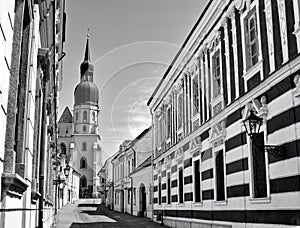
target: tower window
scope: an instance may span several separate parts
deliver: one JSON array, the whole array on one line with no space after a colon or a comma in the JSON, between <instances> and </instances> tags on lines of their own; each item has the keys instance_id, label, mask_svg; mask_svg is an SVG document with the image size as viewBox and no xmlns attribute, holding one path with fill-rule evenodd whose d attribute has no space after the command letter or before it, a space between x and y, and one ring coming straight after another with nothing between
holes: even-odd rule
<instances>
[{"instance_id":1,"label":"tower window","mask_svg":"<svg viewBox=\"0 0 300 228\"><path fill-rule=\"evenodd\" d=\"M87 164L86 159L85 157L82 157L80 161L80 169L86 169L87 168Z\"/></svg>"},{"instance_id":2,"label":"tower window","mask_svg":"<svg viewBox=\"0 0 300 228\"><path fill-rule=\"evenodd\" d=\"M79 113L77 111L75 115L76 117L76 121L80 120L79 119Z\"/></svg>"},{"instance_id":3,"label":"tower window","mask_svg":"<svg viewBox=\"0 0 300 228\"><path fill-rule=\"evenodd\" d=\"M83 122L87 122L87 111L84 111L83 114Z\"/></svg>"},{"instance_id":4,"label":"tower window","mask_svg":"<svg viewBox=\"0 0 300 228\"><path fill-rule=\"evenodd\" d=\"M84 124L83 128L83 132L86 133L87 132L87 128Z\"/></svg>"},{"instance_id":5,"label":"tower window","mask_svg":"<svg viewBox=\"0 0 300 228\"><path fill-rule=\"evenodd\" d=\"M87 150L87 146L86 142L83 142L82 145L82 150L85 151Z\"/></svg>"},{"instance_id":6,"label":"tower window","mask_svg":"<svg viewBox=\"0 0 300 228\"><path fill-rule=\"evenodd\" d=\"M91 130L91 134L95 134L96 132L96 126L93 126Z\"/></svg>"},{"instance_id":7,"label":"tower window","mask_svg":"<svg viewBox=\"0 0 300 228\"><path fill-rule=\"evenodd\" d=\"M95 121L96 120L96 116L94 111L92 114L92 120Z\"/></svg>"}]
</instances>

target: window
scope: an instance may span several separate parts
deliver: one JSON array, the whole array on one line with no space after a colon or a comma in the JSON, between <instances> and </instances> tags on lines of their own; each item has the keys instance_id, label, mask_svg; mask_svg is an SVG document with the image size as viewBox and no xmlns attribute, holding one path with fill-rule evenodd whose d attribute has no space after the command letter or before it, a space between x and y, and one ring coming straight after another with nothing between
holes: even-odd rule
<instances>
[{"instance_id":1,"label":"window","mask_svg":"<svg viewBox=\"0 0 300 228\"><path fill-rule=\"evenodd\" d=\"M83 114L83 122L87 122L87 111L84 111Z\"/></svg>"},{"instance_id":2,"label":"window","mask_svg":"<svg viewBox=\"0 0 300 228\"><path fill-rule=\"evenodd\" d=\"M183 203L184 194L183 189L183 170L181 167L179 170L179 187L178 185L179 191L179 203Z\"/></svg>"},{"instance_id":3,"label":"window","mask_svg":"<svg viewBox=\"0 0 300 228\"><path fill-rule=\"evenodd\" d=\"M167 203L170 204L171 204L171 182L170 173L168 173L167 178Z\"/></svg>"},{"instance_id":4,"label":"window","mask_svg":"<svg viewBox=\"0 0 300 228\"><path fill-rule=\"evenodd\" d=\"M80 187L82 188L86 188L87 186L87 180L85 176L82 176L80 179Z\"/></svg>"},{"instance_id":5,"label":"window","mask_svg":"<svg viewBox=\"0 0 300 228\"><path fill-rule=\"evenodd\" d=\"M130 160L128 160L128 176L130 173Z\"/></svg>"},{"instance_id":6,"label":"window","mask_svg":"<svg viewBox=\"0 0 300 228\"><path fill-rule=\"evenodd\" d=\"M86 133L87 132L87 128L84 124L83 128L83 132Z\"/></svg>"},{"instance_id":7,"label":"window","mask_svg":"<svg viewBox=\"0 0 300 228\"><path fill-rule=\"evenodd\" d=\"M200 164L199 160L195 160L197 161L194 161L194 183L195 183L194 187L194 191L195 197L194 195L195 201L196 202L201 202L201 197L200 199L201 193L200 195L201 191L200 184L201 183L200 176Z\"/></svg>"},{"instance_id":8,"label":"window","mask_svg":"<svg viewBox=\"0 0 300 228\"><path fill-rule=\"evenodd\" d=\"M80 161L80 169L86 169L87 168L87 164L86 159L85 157L82 157Z\"/></svg>"},{"instance_id":9,"label":"window","mask_svg":"<svg viewBox=\"0 0 300 228\"><path fill-rule=\"evenodd\" d=\"M167 110L167 138L171 137L171 109L170 106Z\"/></svg>"},{"instance_id":10,"label":"window","mask_svg":"<svg viewBox=\"0 0 300 228\"><path fill-rule=\"evenodd\" d=\"M183 118L183 93L180 93L178 97L178 128L179 130L182 126Z\"/></svg>"},{"instance_id":11,"label":"window","mask_svg":"<svg viewBox=\"0 0 300 228\"><path fill-rule=\"evenodd\" d=\"M255 65L258 61L258 38L257 27L256 14L255 12L251 14L247 20L247 24L246 27L247 31L248 45L249 63L249 67L251 67Z\"/></svg>"},{"instance_id":12,"label":"window","mask_svg":"<svg viewBox=\"0 0 300 228\"><path fill-rule=\"evenodd\" d=\"M215 166L216 172L215 170L216 179L215 177L216 191L216 201L224 201L225 199L225 186L224 161L224 155L223 150L218 150L220 151L216 152L215 161Z\"/></svg>"},{"instance_id":13,"label":"window","mask_svg":"<svg viewBox=\"0 0 300 228\"><path fill-rule=\"evenodd\" d=\"M92 126L91 130L91 134L95 134L96 132L96 126Z\"/></svg>"},{"instance_id":14,"label":"window","mask_svg":"<svg viewBox=\"0 0 300 228\"><path fill-rule=\"evenodd\" d=\"M79 115L78 110L75 115L76 117L76 121L80 120L79 119Z\"/></svg>"},{"instance_id":15,"label":"window","mask_svg":"<svg viewBox=\"0 0 300 228\"><path fill-rule=\"evenodd\" d=\"M133 204L136 205L136 188L133 188Z\"/></svg>"},{"instance_id":16,"label":"window","mask_svg":"<svg viewBox=\"0 0 300 228\"><path fill-rule=\"evenodd\" d=\"M95 113L96 112L92 112L92 120L95 121L96 120Z\"/></svg>"},{"instance_id":17,"label":"window","mask_svg":"<svg viewBox=\"0 0 300 228\"><path fill-rule=\"evenodd\" d=\"M85 151L87 150L87 144L88 143L84 142L82 144L82 150Z\"/></svg>"},{"instance_id":18,"label":"window","mask_svg":"<svg viewBox=\"0 0 300 228\"><path fill-rule=\"evenodd\" d=\"M197 114L199 111L199 90L198 75L196 75L193 80L193 115Z\"/></svg>"},{"instance_id":19,"label":"window","mask_svg":"<svg viewBox=\"0 0 300 228\"><path fill-rule=\"evenodd\" d=\"M68 134L68 128L66 128L66 134Z\"/></svg>"},{"instance_id":20,"label":"window","mask_svg":"<svg viewBox=\"0 0 300 228\"><path fill-rule=\"evenodd\" d=\"M159 206L161 203L161 189L162 191L161 186L162 188L161 183L161 177L159 177L158 191L158 196Z\"/></svg>"},{"instance_id":21,"label":"window","mask_svg":"<svg viewBox=\"0 0 300 228\"><path fill-rule=\"evenodd\" d=\"M131 197L131 191L130 190L126 191L128 192L127 198L128 200L128 204L132 203L130 202L131 200L130 195Z\"/></svg>"},{"instance_id":22,"label":"window","mask_svg":"<svg viewBox=\"0 0 300 228\"><path fill-rule=\"evenodd\" d=\"M212 58L213 81L213 99L217 97L221 94L221 75L220 58L220 50L216 51Z\"/></svg>"},{"instance_id":23,"label":"window","mask_svg":"<svg viewBox=\"0 0 300 228\"><path fill-rule=\"evenodd\" d=\"M60 143L61 154L66 155L66 145L64 143Z\"/></svg>"},{"instance_id":24,"label":"window","mask_svg":"<svg viewBox=\"0 0 300 228\"><path fill-rule=\"evenodd\" d=\"M253 139L251 141L251 150L252 160L251 158L252 166L252 194L253 198L265 198L268 196L267 189L267 181L266 164L264 146L264 136L263 131L262 133L256 134L253 135Z\"/></svg>"}]
</instances>

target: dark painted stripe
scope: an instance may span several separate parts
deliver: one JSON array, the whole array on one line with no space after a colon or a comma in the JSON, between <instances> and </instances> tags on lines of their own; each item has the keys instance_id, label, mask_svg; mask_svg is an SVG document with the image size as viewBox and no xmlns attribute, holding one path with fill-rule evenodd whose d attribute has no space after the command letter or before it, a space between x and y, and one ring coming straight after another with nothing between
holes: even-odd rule
<instances>
[{"instance_id":1,"label":"dark painted stripe","mask_svg":"<svg viewBox=\"0 0 300 228\"><path fill-rule=\"evenodd\" d=\"M192 183L192 175L188 176L185 176L184 179L184 183L185 185L188 184Z\"/></svg>"},{"instance_id":2,"label":"dark painted stripe","mask_svg":"<svg viewBox=\"0 0 300 228\"><path fill-rule=\"evenodd\" d=\"M297 44L296 37L294 34L295 29L294 26L295 22L294 15L293 1L287 0L285 0L286 19L286 25L288 42L288 51L289 59L291 59L295 56L297 55Z\"/></svg>"},{"instance_id":3,"label":"dark painted stripe","mask_svg":"<svg viewBox=\"0 0 300 228\"><path fill-rule=\"evenodd\" d=\"M205 131L200 135L201 141L203 141L209 137L209 130L211 129L208 129Z\"/></svg>"},{"instance_id":4,"label":"dark painted stripe","mask_svg":"<svg viewBox=\"0 0 300 228\"><path fill-rule=\"evenodd\" d=\"M202 191L202 200L204 201L205 200L209 200L214 199L214 190L212 189L208 190L206 190Z\"/></svg>"},{"instance_id":5,"label":"dark painted stripe","mask_svg":"<svg viewBox=\"0 0 300 228\"><path fill-rule=\"evenodd\" d=\"M227 196L228 198L239 197L249 196L250 195L249 190L249 184L243 184L239 185L231 186L227 187Z\"/></svg>"},{"instance_id":6,"label":"dark painted stripe","mask_svg":"<svg viewBox=\"0 0 300 228\"><path fill-rule=\"evenodd\" d=\"M276 69L280 68L283 61L282 49L281 42L280 32L273 32L274 47L275 61L275 69ZM278 12L278 8L277 1L273 1L271 5L272 5L272 17L273 27L273 31L280 31L279 19Z\"/></svg>"},{"instance_id":7,"label":"dark painted stripe","mask_svg":"<svg viewBox=\"0 0 300 228\"><path fill-rule=\"evenodd\" d=\"M247 81L247 85L248 91L249 91L258 86L261 80L260 79L260 72L257 73L253 76Z\"/></svg>"},{"instance_id":8,"label":"dark painted stripe","mask_svg":"<svg viewBox=\"0 0 300 228\"><path fill-rule=\"evenodd\" d=\"M300 139L298 140L286 143L281 145L284 149L285 154L284 158L278 157L280 158L276 158L270 154L268 154L269 163L273 163L282 161L283 160L292 158L296 157L300 157Z\"/></svg>"},{"instance_id":9,"label":"dark painted stripe","mask_svg":"<svg viewBox=\"0 0 300 228\"><path fill-rule=\"evenodd\" d=\"M297 107L292 107L291 109L287 110L284 112L279 114L271 119L267 121L267 130L268 134L270 134L280 129L291 125L295 123L300 122L300 106L295 106Z\"/></svg>"},{"instance_id":10,"label":"dark painted stripe","mask_svg":"<svg viewBox=\"0 0 300 228\"><path fill-rule=\"evenodd\" d=\"M165 190L166 188L166 183L162 184L162 190Z\"/></svg>"},{"instance_id":11,"label":"dark painted stripe","mask_svg":"<svg viewBox=\"0 0 300 228\"><path fill-rule=\"evenodd\" d=\"M294 225L300 225L300 210L212 210L214 211L206 210L154 210L154 214L163 213L164 216L185 218L192 218L212 221L222 221L242 223L271 224Z\"/></svg>"},{"instance_id":12,"label":"dark painted stripe","mask_svg":"<svg viewBox=\"0 0 300 228\"><path fill-rule=\"evenodd\" d=\"M213 169L208 169L210 170L203 171L202 174L202 181L206 180L207 179L212 179L213 177Z\"/></svg>"},{"instance_id":13,"label":"dark painted stripe","mask_svg":"<svg viewBox=\"0 0 300 228\"><path fill-rule=\"evenodd\" d=\"M201 161L203 162L208 159L212 158L212 148L210 148L206 150L201 153Z\"/></svg>"},{"instance_id":14,"label":"dark painted stripe","mask_svg":"<svg viewBox=\"0 0 300 228\"><path fill-rule=\"evenodd\" d=\"M166 196L163 196L162 199L162 203L166 203Z\"/></svg>"},{"instance_id":15,"label":"dark painted stripe","mask_svg":"<svg viewBox=\"0 0 300 228\"><path fill-rule=\"evenodd\" d=\"M156 173L154 176L154 180L157 180L158 179L158 175Z\"/></svg>"},{"instance_id":16,"label":"dark painted stripe","mask_svg":"<svg viewBox=\"0 0 300 228\"><path fill-rule=\"evenodd\" d=\"M269 103L278 97L290 90L296 87L293 81L294 74L290 76L284 79L272 87L270 89L266 91L265 95L267 99L266 98L268 104Z\"/></svg>"},{"instance_id":17,"label":"dark painted stripe","mask_svg":"<svg viewBox=\"0 0 300 228\"><path fill-rule=\"evenodd\" d=\"M193 183L193 176L192 175L184 177L184 184L188 184Z\"/></svg>"},{"instance_id":18,"label":"dark painted stripe","mask_svg":"<svg viewBox=\"0 0 300 228\"><path fill-rule=\"evenodd\" d=\"M158 188L158 186L154 186L153 191L156 192L157 192Z\"/></svg>"},{"instance_id":19,"label":"dark painted stripe","mask_svg":"<svg viewBox=\"0 0 300 228\"><path fill-rule=\"evenodd\" d=\"M184 196L184 201L193 201L193 193L191 192L187 193L185 193Z\"/></svg>"},{"instance_id":20,"label":"dark painted stripe","mask_svg":"<svg viewBox=\"0 0 300 228\"><path fill-rule=\"evenodd\" d=\"M222 27L220 28L221 34L221 50L222 68L222 72L223 90L223 94L225 107L228 103L228 97L227 80L227 72L226 67L227 69L226 62L226 58L225 51L226 53L225 46L224 31L224 27Z\"/></svg>"},{"instance_id":21,"label":"dark painted stripe","mask_svg":"<svg viewBox=\"0 0 300 228\"><path fill-rule=\"evenodd\" d=\"M229 139L225 141L225 148L226 152L235 148L243 145L246 144L247 140L246 142L246 133L244 132L241 133L236 135Z\"/></svg>"},{"instance_id":22,"label":"dark painted stripe","mask_svg":"<svg viewBox=\"0 0 300 228\"><path fill-rule=\"evenodd\" d=\"M233 173L239 172L242 171L248 170L248 158L243 158L245 159L238 160L231 163L226 164L226 174L229 175Z\"/></svg>"},{"instance_id":23,"label":"dark painted stripe","mask_svg":"<svg viewBox=\"0 0 300 228\"><path fill-rule=\"evenodd\" d=\"M184 168L188 168L188 167L192 166L192 158L190 158L185 160L184 161Z\"/></svg>"},{"instance_id":24,"label":"dark painted stripe","mask_svg":"<svg viewBox=\"0 0 300 228\"><path fill-rule=\"evenodd\" d=\"M260 32L261 38L260 36L262 53L263 65L263 78L265 78L265 76L269 74L270 70L269 58L268 41L267 34L268 34L266 22L265 9L265 3L264 1L260 1L258 8L260 20L260 25L259 23L261 34ZM259 79L260 81L260 78Z\"/></svg>"},{"instance_id":25,"label":"dark painted stripe","mask_svg":"<svg viewBox=\"0 0 300 228\"><path fill-rule=\"evenodd\" d=\"M227 116L226 121L226 127L228 127L242 118L242 109L238 109L232 113L231 114Z\"/></svg>"},{"instance_id":26,"label":"dark painted stripe","mask_svg":"<svg viewBox=\"0 0 300 228\"><path fill-rule=\"evenodd\" d=\"M178 195L172 195L171 199L173 203L174 202L178 202Z\"/></svg>"},{"instance_id":27,"label":"dark painted stripe","mask_svg":"<svg viewBox=\"0 0 300 228\"><path fill-rule=\"evenodd\" d=\"M173 180L171 183L171 188L179 186L178 185L177 180Z\"/></svg>"},{"instance_id":28,"label":"dark painted stripe","mask_svg":"<svg viewBox=\"0 0 300 228\"><path fill-rule=\"evenodd\" d=\"M156 204L158 203L158 198L153 198L153 203Z\"/></svg>"},{"instance_id":29,"label":"dark painted stripe","mask_svg":"<svg viewBox=\"0 0 300 228\"><path fill-rule=\"evenodd\" d=\"M229 51L230 69L230 78L231 94L231 102L235 100L236 93L235 88L235 83L234 66L234 61L233 56L234 58L233 49L233 39L231 29L232 31L232 20L230 17L228 20L228 29L229 47Z\"/></svg>"},{"instance_id":30,"label":"dark painted stripe","mask_svg":"<svg viewBox=\"0 0 300 228\"><path fill-rule=\"evenodd\" d=\"M162 171L162 172L161 176L164 177L166 176L166 170Z\"/></svg>"},{"instance_id":31,"label":"dark painted stripe","mask_svg":"<svg viewBox=\"0 0 300 228\"><path fill-rule=\"evenodd\" d=\"M238 13L238 10L235 10L235 14L236 30L236 34L237 40L236 38L237 46L237 50L238 70L238 74L239 92L239 97L243 96L245 92L244 82L243 71L243 51L242 42L241 25L241 18L240 20L241 15L239 11Z\"/></svg>"},{"instance_id":32,"label":"dark painted stripe","mask_svg":"<svg viewBox=\"0 0 300 228\"><path fill-rule=\"evenodd\" d=\"M279 193L291 192L300 191L300 175L296 176L293 176L276 179L270 180L270 191L272 194Z\"/></svg>"},{"instance_id":33,"label":"dark painted stripe","mask_svg":"<svg viewBox=\"0 0 300 228\"><path fill-rule=\"evenodd\" d=\"M177 165L175 165L171 167L171 173L175 173L177 170Z\"/></svg>"}]
</instances>

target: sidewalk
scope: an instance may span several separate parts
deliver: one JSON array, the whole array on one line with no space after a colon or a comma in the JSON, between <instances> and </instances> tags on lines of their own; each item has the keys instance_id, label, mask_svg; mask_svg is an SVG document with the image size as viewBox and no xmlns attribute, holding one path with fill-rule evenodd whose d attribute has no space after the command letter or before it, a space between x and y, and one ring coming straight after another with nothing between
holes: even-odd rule
<instances>
[{"instance_id":1,"label":"sidewalk","mask_svg":"<svg viewBox=\"0 0 300 228\"><path fill-rule=\"evenodd\" d=\"M151 219L133 216L127 214L111 211L103 205L96 204L96 202L91 199L87 200L83 200L79 200L74 204L70 204L66 205L59 210L57 215L57 219L56 226L53 226L53 228L91 228L95 227L100 228L104 227L107 228L111 227L115 228L122 227L142 228L163 227L167 226L162 226L158 223L152 222Z\"/></svg>"}]
</instances>

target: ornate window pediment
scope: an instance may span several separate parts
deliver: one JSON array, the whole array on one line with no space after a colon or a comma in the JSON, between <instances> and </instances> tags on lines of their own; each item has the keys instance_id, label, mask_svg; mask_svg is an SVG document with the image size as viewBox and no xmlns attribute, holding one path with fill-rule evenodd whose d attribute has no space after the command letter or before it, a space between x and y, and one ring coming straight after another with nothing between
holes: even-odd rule
<instances>
[{"instance_id":1,"label":"ornate window pediment","mask_svg":"<svg viewBox=\"0 0 300 228\"><path fill-rule=\"evenodd\" d=\"M214 147L216 147L225 142L226 132L226 125L225 120L223 120L213 125L210 130L209 135L210 135L209 140L213 146Z\"/></svg>"}]
</instances>

